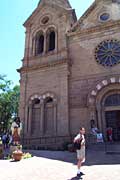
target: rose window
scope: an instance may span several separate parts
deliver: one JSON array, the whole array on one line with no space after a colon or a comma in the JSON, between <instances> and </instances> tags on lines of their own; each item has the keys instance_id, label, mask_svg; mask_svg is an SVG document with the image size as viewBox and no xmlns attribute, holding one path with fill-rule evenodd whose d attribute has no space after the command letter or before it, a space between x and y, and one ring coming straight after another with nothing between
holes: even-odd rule
<instances>
[{"instance_id":1,"label":"rose window","mask_svg":"<svg viewBox=\"0 0 120 180\"><path fill-rule=\"evenodd\" d=\"M95 57L97 62L102 65L105 66L112 66L119 63L120 61L120 42L116 40L108 40L101 42L96 48L95 53Z\"/></svg>"}]
</instances>

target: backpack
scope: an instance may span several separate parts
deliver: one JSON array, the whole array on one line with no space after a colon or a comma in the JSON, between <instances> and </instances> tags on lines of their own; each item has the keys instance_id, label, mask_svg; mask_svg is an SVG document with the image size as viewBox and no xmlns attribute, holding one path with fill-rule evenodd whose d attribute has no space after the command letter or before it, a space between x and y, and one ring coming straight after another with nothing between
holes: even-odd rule
<instances>
[{"instance_id":1,"label":"backpack","mask_svg":"<svg viewBox=\"0 0 120 180\"><path fill-rule=\"evenodd\" d=\"M81 144L82 138L78 139L77 141L75 141L73 145L75 150L80 150L81 148Z\"/></svg>"}]
</instances>

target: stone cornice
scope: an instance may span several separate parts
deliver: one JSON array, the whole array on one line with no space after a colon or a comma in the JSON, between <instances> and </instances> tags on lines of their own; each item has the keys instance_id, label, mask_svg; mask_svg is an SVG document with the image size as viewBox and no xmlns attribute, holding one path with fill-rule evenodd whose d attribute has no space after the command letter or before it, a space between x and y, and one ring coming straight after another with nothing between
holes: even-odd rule
<instances>
[{"instance_id":1,"label":"stone cornice","mask_svg":"<svg viewBox=\"0 0 120 180\"><path fill-rule=\"evenodd\" d=\"M33 56L29 57L30 62L32 60L36 60L42 58L54 57L58 56L63 53L67 53L67 56L63 58L65 59L66 57L67 59L68 53L68 48L66 47L67 48L62 48L62 49L58 51L58 50L51 51L46 53L40 54L42 55Z\"/></svg>"},{"instance_id":2,"label":"stone cornice","mask_svg":"<svg viewBox=\"0 0 120 180\"><path fill-rule=\"evenodd\" d=\"M97 79L102 78L113 76L117 77L120 76L120 75L119 71L112 71L114 72L106 73L108 72L95 74L89 75L91 74L87 75L82 75L74 77L70 77L69 80L70 82L75 81L81 81L88 80L88 81L92 79L96 79L97 77Z\"/></svg>"},{"instance_id":3,"label":"stone cornice","mask_svg":"<svg viewBox=\"0 0 120 180\"><path fill-rule=\"evenodd\" d=\"M65 60L56 61L48 63L38 65L34 65L29 67L24 66L26 67L22 67L19 69L16 70L20 73L25 72L35 71L36 70L48 68L58 66L64 64L68 64L68 59L63 59Z\"/></svg>"},{"instance_id":4,"label":"stone cornice","mask_svg":"<svg viewBox=\"0 0 120 180\"><path fill-rule=\"evenodd\" d=\"M99 32L104 30L108 30L110 28L120 27L120 20L114 22L112 21L110 21L104 24L97 25L97 26L84 29L80 29L79 27L78 31L76 28L76 31L72 32L68 32L67 35L67 36L71 37L69 36L74 36L78 34L83 34L81 35L87 34L87 35L91 33L94 33Z\"/></svg>"}]
</instances>

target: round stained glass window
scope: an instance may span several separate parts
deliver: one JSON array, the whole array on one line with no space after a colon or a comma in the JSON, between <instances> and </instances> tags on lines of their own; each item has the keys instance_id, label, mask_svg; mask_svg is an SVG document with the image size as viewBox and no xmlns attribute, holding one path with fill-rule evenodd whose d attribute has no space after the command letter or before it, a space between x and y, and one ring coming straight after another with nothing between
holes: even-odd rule
<instances>
[{"instance_id":1,"label":"round stained glass window","mask_svg":"<svg viewBox=\"0 0 120 180\"><path fill-rule=\"evenodd\" d=\"M109 13L104 13L100 15L100 20L103 21L107 21L110 17Z\"/></svg>"},{"instance_id":2,"label":"round stained glass window","mask_svg":"<svg viewBox=\"0 0 120 180\"><path fill-rule=\"evenodd\" d=\"M42 24L47 24L49 20L49 18L50 17L46 16L41 20Z\"/></svg>"},{"instance_id":3,"label":"round stained glass window","mask_svg":"<svg viewBox=\"0 0 120 180\"><path fill-rule=\"evenodd\" d=\"M95 57L97 62L102 65L105 66L112 66L119 63L120 61L120 42L116 40L108 40L101 42L96 48L95 53Z\"/></svg>"}]
</instances>

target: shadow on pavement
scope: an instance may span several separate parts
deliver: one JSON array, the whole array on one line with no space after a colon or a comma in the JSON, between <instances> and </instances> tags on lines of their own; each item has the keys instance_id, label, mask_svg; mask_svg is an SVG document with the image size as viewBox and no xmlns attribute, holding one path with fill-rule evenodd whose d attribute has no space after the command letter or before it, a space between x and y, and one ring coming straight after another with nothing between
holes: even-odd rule
<instances>
[{"instance_id":1,"label":"shadow on pavement","mask_svg":"<svg viewBox=\"0 0 120 180\"><path fill-rule=\"evenodd\" d=\"M120 154L113 154L115 155L111 154L106 154L106 153L105 151L101 151L97 150L99 151L92 150L88 150L86 154L87 154L86 157L86 161L84 165L86 166L99 165L107 165L120 164Z\"/></svg>"},{"instance_id":2,"label":"shadow on pavement","mask_svg":"<svg viewBox=\"0 0 120 180\"><path fill-rule=\"evenodd\" d=\"M84 164L85 166L100 165L107 165L116 164L120 164L120 153L119 155L117 154L106 154L104 150L100 150L96 151L97 150L91 150L87 149L86 154L86 162ZM33 156L45 158L55 160L62 161L74 164L76 165L77 161L76 157L76 153L72 153L65 151L39 151L29 150L28 152L32 153Z\"/></svg>"},{"instance_id":3,"label":"shadow on pavement","mask_svg":"<svg viewBox=\"0 0 120 180\"><path fill-rule=\"evenodd\" d=\"M76 159L76 153L71 153L67 151L44 151L40 150L42 151L38 150L40 151L36 150L29 150L26 152L30 152L33 156L45 158L55 160L62 161L70 163L76 164L77 160Z\"/></svg>"},{"instance_id":4,"label":"shadow on pavement","mask_svg":"<svg viewBox=\"0 0 120 180\"><path fill-rule=\"evenodd\" d=\"M83 178L82 177L78 178L76 175L75 177L73 177L67 180L82 180Z\"/></svg>"},{"instance_id":5,"label":"shadow on pavement","mask_svg":"<svg viewBox=\"0 0 120 180\"><path fill-rule=\"evenodd\" d=\"M10 160L10 162L16 162L14 163L19 162L21 161Z\"/></svg>"}]
</instances>

